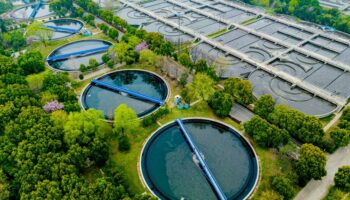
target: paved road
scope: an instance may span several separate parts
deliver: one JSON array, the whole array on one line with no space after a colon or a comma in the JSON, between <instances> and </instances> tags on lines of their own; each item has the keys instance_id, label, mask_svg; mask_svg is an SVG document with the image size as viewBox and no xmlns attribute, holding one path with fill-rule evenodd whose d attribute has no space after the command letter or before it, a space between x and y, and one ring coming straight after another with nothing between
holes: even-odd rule
<instances>
[{"instance_id":1,"label":"paved road","mask_svg":"<svg viewBox=\"0 0 350 200\"><path fill-rule=\"evenodd\" d=\"M327 176L322 178L324 179L319 181L311 180L298 194L294 200L320 200L324 198L328 193L328 189L335 183L333 181L335 173L337 172L338 168L343 166L346 165L350 165L350 145L346 146L348 147L341 148L339 149L334 153L328 156L326 168L327 170Z\"/></svg>"}]
</instances>

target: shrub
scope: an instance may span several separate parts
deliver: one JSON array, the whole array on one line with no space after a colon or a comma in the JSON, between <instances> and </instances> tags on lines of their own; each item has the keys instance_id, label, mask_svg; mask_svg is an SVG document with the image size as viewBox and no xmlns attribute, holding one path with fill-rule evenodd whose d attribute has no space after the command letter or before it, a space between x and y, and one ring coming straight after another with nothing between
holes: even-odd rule
<instances>
[{"instance_id":1,"label":"shrub","mask_svg":"<svg viewBox=\"0 0 350 200\"><path fill-rule=\"evenodd\" d=\"M153 123L156 123L157 119L158 119L170 113L170 111L167 106L163 107L162 107L158 109L158 111L144 118L143 117L142 124L145 127L155 124Z\"/></svg>"},{"instance_id":2,"label":"shrub","mask_svg":"<svg viewBox=\"0 0 350 200\"><path fill-rule=\"evenodd\" d=\"M106 63L110 60L110 56L106 53L107 54L103 54L102 59L103 62Z\"/></svg>"},{"instance_id":3,"label":"shrub","mask_svg":"<svg viewBox=\"0 0 350 200\"><path fill-rule=\"evenodd\" d=\"M84 75L83 74L79 74L79 79L82 80L84 79Z\"/></svg>"},{"instance_id":4,"label":"shrub","mask_svg":"<svg viewBox=\"0 0 350 200\"><path fill-rule=\"evenodd\" d=\"M272 188L287 200L292 199L296 193L291 181L288 178L280 176L275 176L271 178L271 184Z\"/></svg>"},{"instance_id":5,"label":"shrub","mask_svg":"<svg viewBox=\"0 0 350 200\"><path fill-rule=\"evenodd\" d=\"M125 135L123 135L119 137L118 142L118 147L119 151L124 152L125 152L129 151L131 147L128 137Z\"/></svg>"},{"instance_id":6,"label":"shrub","mask_svg":"<svg viewBox=\"0 0 350 200\"><path fill-rule=\"evenodd\" d=\"M114 63L113 60L110 60L107 62L107 66L112 69L114 67Z\"/></svg>"},{"instance_id":7,"label":"shrub","mask_svg":"<svg viewBox=\"0 0 350 200\"><path fill-rule=\"evenodd\" d=\"M350 166L344 166L340 168L339 168L337 173L336 173L334 178L335 186L347 192L350 192Z\"/></svg>"},{"instance_id":8,"label":"shrub","mask_svg":"<svg viewBox=\"0 0 350 200\"><path fill-rule=\"evenodd\" d=\"M80 69L81 72L83 72L87 71L87 67L83 64L81 64L79 69Z\"/></svg>"},{"instance_id":9,"label":"shrub","mask_svg":"<svg viewBox=\"0 0 350 200\"><path fill-rule=\"evenodd\" d=\"M212 108L216 115L220 116L218 117L223 117L228 116L232 108L233 104L233 97L229 94L222 91L217 91L209 98L208 103L211 108Z\"/></svg>"},{"instance_id":10,"label":"shrub","mask_svg":"<svg viewBox=\"0 0 350 200\"><path fill-rule=\"evenodd\" d=\"M184 87L187 83L188 75L189 77L188 73L184 72L186 73L182 73L180 77L179 82L178 82L180 86Z\"/></svg>"},{"instance_id":11,"label":"shrub","mask_svg":"<svg viewBox=\"0 0 350 200\"><path fill-rule=\"evenodd\" d=\"M186 67L190 68L194 67L193 66L192 62L188 53L181 53L178 58L179 63Z\"/></svg>"}]
</instances>

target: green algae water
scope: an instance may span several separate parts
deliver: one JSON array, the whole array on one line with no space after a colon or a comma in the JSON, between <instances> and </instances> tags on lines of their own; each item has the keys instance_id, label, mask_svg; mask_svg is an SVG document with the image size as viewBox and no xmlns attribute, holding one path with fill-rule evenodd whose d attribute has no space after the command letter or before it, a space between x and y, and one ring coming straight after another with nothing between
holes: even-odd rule
<instances>
[{"instance_id":1,"label":"green algae water","mask_svg":"<svg viewBox=\"0 0 350 200\"><path fill-rule=\"evenodd\" d=\"M191 199L212 200L217 198L211 186L204 175L180 130L176 123L171 123L158 131L152 136L145 146L142 155L141 165L143 177L147 185L155 195L162 199ZM258 177L258 169L256 156L248 143L234 130L224 125L213 121L201 119L189 119L184 121L185 125L209 167L228 199L243 199L247 197L254 188L256 182Z\"/></svg>"}]
</instances>

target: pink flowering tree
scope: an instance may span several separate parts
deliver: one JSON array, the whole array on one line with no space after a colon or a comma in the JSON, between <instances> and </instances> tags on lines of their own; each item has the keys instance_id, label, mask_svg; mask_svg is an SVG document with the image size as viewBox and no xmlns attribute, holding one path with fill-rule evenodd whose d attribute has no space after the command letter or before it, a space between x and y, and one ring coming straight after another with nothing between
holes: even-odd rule
<instances>
[{"instance_id":1,"label":"pink flowering tree","mask_svg":"<svg viewBox=\"0 0 350 200\"><path fill-rule=\"evenodd\" d=\"M143 41L137 45L134 50L137 52L139 52L145 49L148 49L149 48L148 44L144 41Z\"/></svg>"},{"instance_id":2,"label":"pink flowering tree","mask_svg":"<svg viewBox=\"0 0 350 200\"><path fill-rule=\"evenodd\" d=\"M43 108L46 113L50 113L55 111L58 110L62 110L64 108L64 104L57 101L58 100L55 100L51 101L47 103L43 106Z\"/></svg>"}]
</instances>

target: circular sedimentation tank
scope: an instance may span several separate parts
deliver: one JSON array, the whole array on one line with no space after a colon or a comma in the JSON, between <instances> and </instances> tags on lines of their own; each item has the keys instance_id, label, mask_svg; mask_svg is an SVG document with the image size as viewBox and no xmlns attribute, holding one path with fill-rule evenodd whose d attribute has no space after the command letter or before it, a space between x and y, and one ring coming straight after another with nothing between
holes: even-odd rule
<instances>
[{"instance_id":1,"label":"circular sedimentation tank","mask_svg":"<svg viewBox=\"0 0 350 200\"><path fill-rule=\"evenodd\" d=\"M12 18L20 20L25 20L29 19L30 16L37 5L38 4L31 4L33 5L28 5L17 9L12 12L11 15ZM42 4L38 10L34 17L34 19L38 19L43 18L49 16L53 14L54 13L49 10L49 5L47 4Z\"/></svg>"},{"instance_id":2,"label":"circular sedimentation tank","mask_svg":"<svg viewBox=\"0 0 350 200\"><path fill-rule=\"evenodd\" d=\"M103 64L102 58L103 54L105 54L107 50L94 53L90 54L84 54L77 56L71 56L63 59L55 60L49 60L50 58L63 55L72 54L77 52L81 52L87 50L96 49L106 47L111 47L112 43L102 40L81 40L66 44L58 48L51 52L47 58L48 65L54 69L64 71L79 71L82 64L88 67L90 59L95 59L100 65Z\"/></svg>"},{"instance_id":3,"label":"circular sedimentation tank","mask_svg":"<svg viewBox=\"0 0 350 200\"><path fill-rule=\"evenodd\" d=\"M72 19L58 19L54 20L51 20L44 23L44 26L52 26L62 28L66 28L77 31L77 33L68 32L62 31L53 31L53 35L51 39L52 40L57 40L61 39L77 34L84 26L84 25L80 20Z\"/></svg>"},{"instance_id":4,"label":"circular sedimentation tank","mask_svg":"<svg viewBox=\"0 0 350 200\"><path fill-rule=\"evenodd\" d=\"M114 110L121 104L125 104L136 112L139 117L143 117L157 110L160 106L160 105L137 97L96 85L97 84L90 83L84 90L81 97L81 104L84 110L91 108L101 110L107 120L113 120L114 116ZM104 75L97 79L100 81L145 95L165 102L169 95L169 90L166 81L159 76L151 72L142 70L118 70Z\"/></svg>"},{"instance_id":5,"label":"circular sedimentation tank","mask_svg":"<svg viewBox=\"0 0 350 200\"><path fill-rule=\"evenodd\" d=\"M142 151L140 162L140 170L143 182L153 194L162 199L204 199L212 200L218 198L216 193L200 165L200 164L176 120L158 129L147 141ZM245 199L249 197L254 189L257 183L259 175L259 170L257 157L252 147L242 135L233 128L223 123L203 118L190 118L181 120L191 136L207 166L211 171L226 197L231 200L236 199Z\"/></svg>"}]
</instances>

